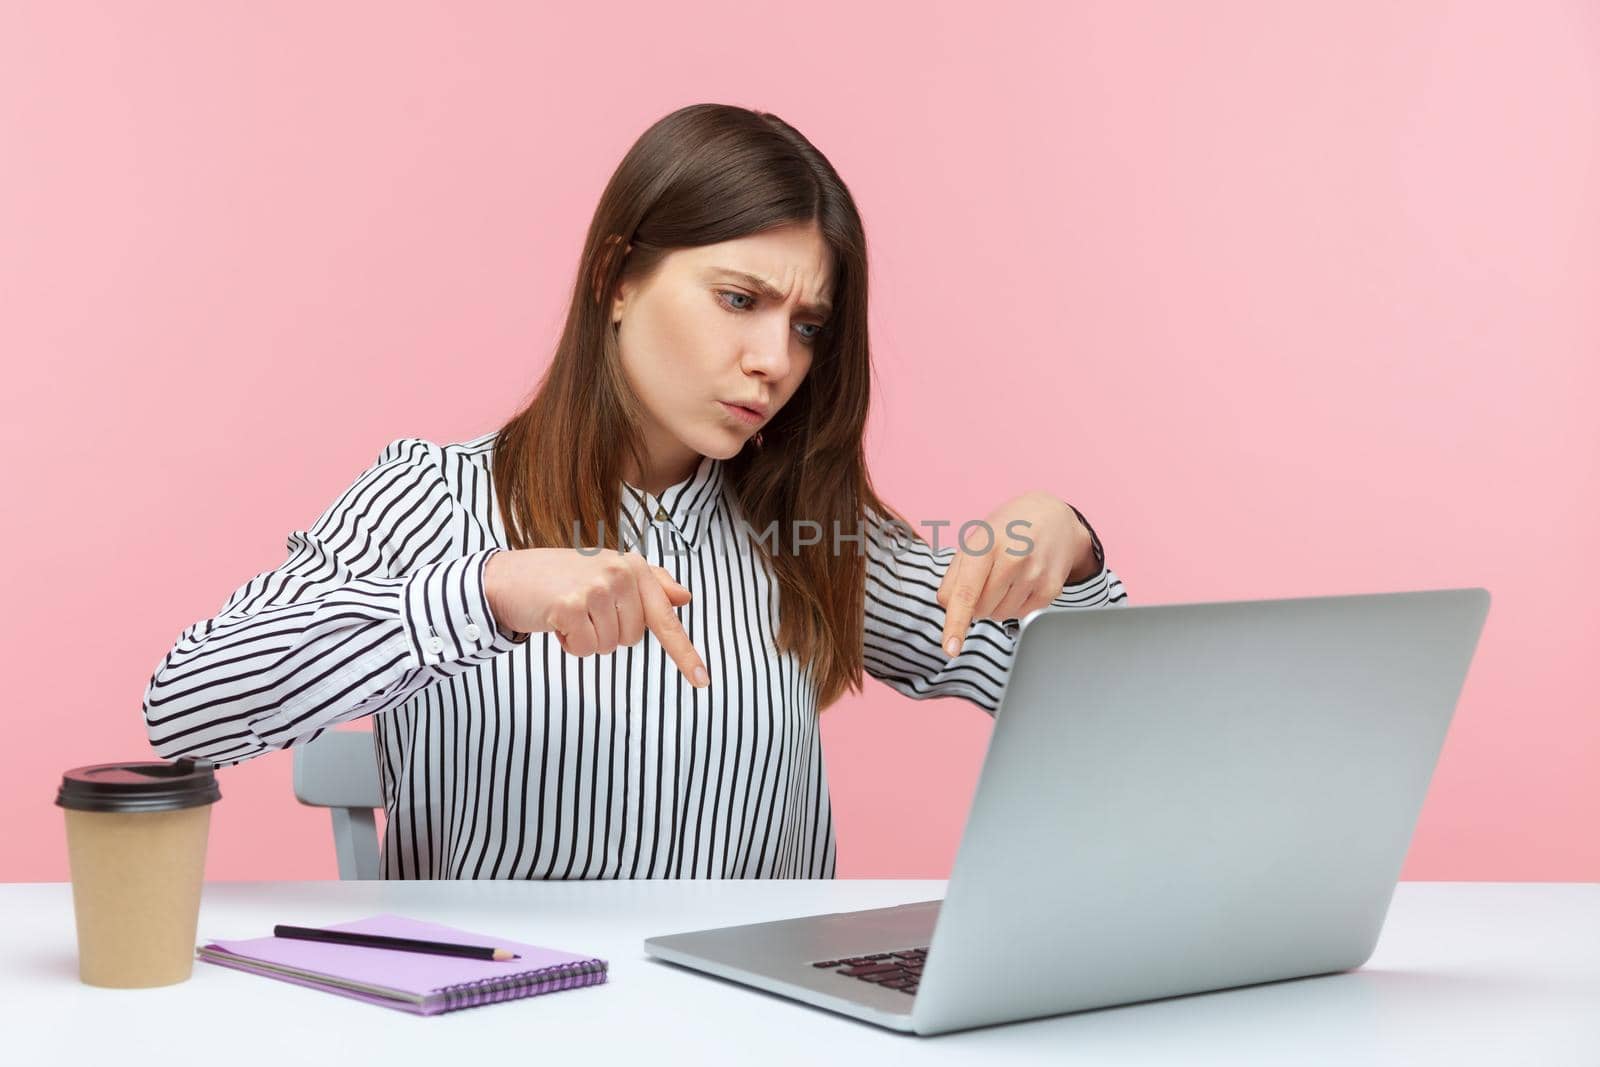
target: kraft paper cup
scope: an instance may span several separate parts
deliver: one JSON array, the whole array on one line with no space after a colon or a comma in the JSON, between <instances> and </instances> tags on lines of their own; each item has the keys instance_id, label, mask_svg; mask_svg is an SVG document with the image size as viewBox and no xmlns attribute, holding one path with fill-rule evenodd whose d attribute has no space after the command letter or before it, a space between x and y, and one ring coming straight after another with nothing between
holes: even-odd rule
<instances>
[{"instance_id":1,"label":"kraft paper cup","mask_svg":"<svg viewBox=\"0 0 1600 1067\"><path fill-rule=\"evenodd\" d=\"M133 762L93 765L66 771L56 801L65 813L81 980L88 985L116 988L147 988L181 983L191 977L211 807L221 796L209 763L183 760L176 762Z\"/></svg>"}]
</instances>

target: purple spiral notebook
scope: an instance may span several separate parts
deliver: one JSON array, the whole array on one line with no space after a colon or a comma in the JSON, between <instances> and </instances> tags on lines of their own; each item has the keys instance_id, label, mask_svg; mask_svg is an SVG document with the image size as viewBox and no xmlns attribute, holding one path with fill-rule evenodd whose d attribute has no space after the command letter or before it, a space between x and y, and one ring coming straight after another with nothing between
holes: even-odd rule
<instances>
[{"instance_id":1,"label":"purple spiral notebook","mask_svg":"<svg viewBox=\"0 0 1600 1067\"><path fill-rule=\"evenodd\" d=\"M588 956L541 947L391 914L380 915L330 926L325 929L505 948L519 954L519 960L495 961L274 937L219 941L197 948L198 959L419 1014L427 1015L606 982L608 962Z\"/></svg>"}]
</instances>

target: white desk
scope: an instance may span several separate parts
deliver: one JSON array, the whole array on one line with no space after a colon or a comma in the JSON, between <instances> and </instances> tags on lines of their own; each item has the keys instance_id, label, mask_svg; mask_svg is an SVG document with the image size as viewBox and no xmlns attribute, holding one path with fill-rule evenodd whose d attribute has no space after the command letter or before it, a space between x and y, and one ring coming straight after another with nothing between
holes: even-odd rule
<instances>
[{"instance_id":1,"label":"white desk","mask_svg":"<svg viewBox=\"0 0 1600 1067\"><path fill-rule=\"evenodd\" d=\"M0 969L0 1025L7 1062L19 1064L225 1065L494 1063L803 1063L814 1067L882 1058L928 1063L1019 1062L1065 1064L1479 1064L1600 1065L1600 884L1401 883L1374 958L1358 971L1092 1011L929 1038L903 1035L648 958L640 942L653 934L943 897L943 881L869 881L343 882L212 882L204 888L199 940L267 936L276 922L315 926L390 911L601 956L611 963L608 984L425 1018L197 961L190 982L151 990L103 990L78 982L70 888L66 883L0 884L5 944Z\"/></svg>"}]
</instances>

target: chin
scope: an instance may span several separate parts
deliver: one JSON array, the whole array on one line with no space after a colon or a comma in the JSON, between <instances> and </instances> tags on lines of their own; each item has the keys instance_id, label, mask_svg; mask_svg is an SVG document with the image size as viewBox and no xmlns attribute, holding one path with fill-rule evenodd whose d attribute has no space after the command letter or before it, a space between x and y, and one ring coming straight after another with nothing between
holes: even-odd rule
<instances>
[{"instance_id":1,"label":"chin","mask_svg":"<svg viewBox=\"0 0 1600 1067\"><path fill-rule=\"evenodd\" d=\"M698 454L720 460L725 460L737 455L743 450L749 437L754 433L742 434L735 429L719 427L708 433L681 438L685 444Z\"/></svg>"},{"instance_id":2,"label":"chin","mask_svg":"<svg viewBox=\"0 0 1600 1067\"><path fill-rule=\"evenodd\" d=\"M719 460L727 460L739 454L746 446L748 437L724 435L722 439L712 446L701 450L702 454L707 455Z\"/></svg>"}]
</instances>

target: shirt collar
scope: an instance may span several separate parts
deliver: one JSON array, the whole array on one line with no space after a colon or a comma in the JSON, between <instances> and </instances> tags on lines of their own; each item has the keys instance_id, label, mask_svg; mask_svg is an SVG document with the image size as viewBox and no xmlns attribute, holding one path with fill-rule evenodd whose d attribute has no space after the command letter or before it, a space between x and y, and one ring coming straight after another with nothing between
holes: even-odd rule
<instances>
[{"instance_id":1,"label":"shirt collar","mask_svg":"<svg viewBox=\"0 0 1600 1067\"><path fill-rule=\"evenodd\" d=\"M709 456L702 456L696 468L689 477L654 495L624 480L622 485L623 539L638 548L643 545L646 531L654 524L658 539L663 525L673 527L691 548L696 547L720 495L724 477L723 462Z\"/></svg>"}]
</instances>

